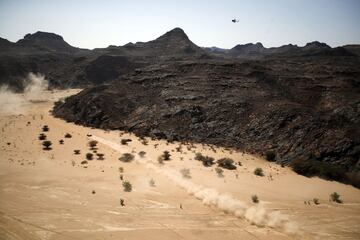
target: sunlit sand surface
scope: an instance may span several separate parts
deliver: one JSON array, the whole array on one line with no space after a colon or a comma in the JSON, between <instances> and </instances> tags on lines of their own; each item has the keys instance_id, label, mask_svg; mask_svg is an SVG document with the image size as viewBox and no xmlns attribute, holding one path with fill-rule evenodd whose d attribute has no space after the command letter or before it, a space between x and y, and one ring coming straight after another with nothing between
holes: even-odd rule
<instances>
[{"instance_id":1,"label":"sunlit sand surface","mask_svg":"<svg viewBox=\"0 0 360 240\"><path fill-rule=\"evenodd\" d=\"M360 191L351 186L315 178L307 178L296 174L286 167L267 162L261 158L233 150L196 144L183 144L179 151L180 143L147 139L147 144L134 135L117 131L107 131L83 127L52 117L50 111L56 100L77 93L79 89L61 91L45 92L30 101L21 95L17 95L21 101L13 109L8 107L0 113L0 239L157 239L358 239L360 235ZM215 191L222 196L227 194L250 208L258 206L252 202L251 196L256 194L266 212L280 211L282 215L287 217L294 229L285 229L281 227L258 226L246 217L237 215L230 211L225 211L221 204L205 203L203 199L186 188L187 184ZM238 165L236 170L224 170L223 177L219 177L215 171L215 166L205 167L193 158L197 152L219 159L225 157L231 157ZM94 139L98 140L97 153L104 153L104 160L93 160L84 162L86 153L93 152L89 149L88 142ZM44 133L52 143L51 150L44 150L38 137L44 125L49 125L49 131ZM185 185L177 175L183 167L189 169L191 178L185 180ZM329 203L329 195L334 192L340 193L343 204ZM162 165L158 163L158 157L166 150L170 152L172 158ZM131 153L136 156L134 161L126 163L117 160L124 153ZM132 184L132 192L124 192L120 175ZM253 172L256 167L262 167L265 177L255 176ZM119 143L124 138L133 140L126 145ZM319 198L319 205L314 205L313 198ZM143 158L137 154L141 151L147 152ZM71 138L64 138L66 133L71 134ZM81 150L79 155L74 154L74 150ZM123 173L119 173L119 167L123 167ZM120 199L124 200L124 207L120 203ZM58 142L64 139L64 145Z\"/></svg>"}]
</instances>

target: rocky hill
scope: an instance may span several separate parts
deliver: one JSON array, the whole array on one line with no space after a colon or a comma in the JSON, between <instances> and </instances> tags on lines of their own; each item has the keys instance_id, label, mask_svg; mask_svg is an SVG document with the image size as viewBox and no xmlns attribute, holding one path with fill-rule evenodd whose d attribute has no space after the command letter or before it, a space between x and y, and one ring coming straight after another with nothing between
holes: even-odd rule
<instances>
[{"instance_id":1,"label":"rocky hill","mask_svg":"<svg viewBox=\"0 0 360 240\"><path fill-rule=\"evenodd\" d=\"M173 140L201 142L243 149L250 152L265 155L276 155L274 160L282 164L292 165L297 172L307 175L319 175L325 178L348 182L359 186L360 154L360 58L349 56L336 57L312 56L287 59L275 58L270 60L238 62L222 60L181 61L154 65L140 69L108 85L103 85L87 89L75 96L69 98L64 102L58 103L54 109L55 116L83 125L108 129L120 129L133 132L139 135Z\"/></svg>"}]
</instances>

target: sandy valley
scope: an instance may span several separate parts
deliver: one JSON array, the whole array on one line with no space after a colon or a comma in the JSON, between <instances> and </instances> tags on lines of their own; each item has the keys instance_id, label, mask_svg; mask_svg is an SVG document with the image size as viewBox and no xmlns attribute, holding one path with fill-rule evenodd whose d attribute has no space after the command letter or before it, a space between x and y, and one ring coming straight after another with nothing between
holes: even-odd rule
<instances>
[{"instance_id":1,"label":"sandy valley","mask_svg":"<svg viewBox=\"0 0 360 240\"><path fill-rule=\"evenodd\" d=\"M199 144L172 143L162 140L140 139L133 134L116 131L109 131L87 128L55 118L50 114L55 100L77 93L78 89L68 90L47 91L30 100L16 94L22 100L15 108L2 109L0 116L0 239L158 239L348 239L358 239L360 235L360 191L352 186L316 178L308 178L298 175L287 168L264 160L258 157L234 150ZM237 170L223 170L223 177L217 175L215 166L205 167L193 158L197 152L216 158L231 157L237 164ZM88 142L94 139L98 141L96 153L104 153L104 160L92 160L84 162L86 153L90 152ZM44 150L38 137L42 132L52 143L51 150ZM334 192L340 193L343 204L329 202L329 195ZM158 158L165 151L169 151L172 159L159 165ZM122 162L118 159L125 153L132 153L136 159L131 162ZM124 192L122 181L129 181L132 186L132 192ZM253 172L258 166L264 170L264 177L256 176ZM180 170L188 169L189 178L183 179ZM259 203L252 203L252 195L258 195ZM132 139L125 145L121 145L121 139ZM43 125L49 126L49 131L43 133ZM140 151L147 152L142 158L138 155ZM318 198L319 204L314 204L313 198ZM72 138L64 138L68 132ZM80 154L74 154L74 150L80 150ZM64 144L58 143L62 139Z\"/></svg>"}]
</instances>

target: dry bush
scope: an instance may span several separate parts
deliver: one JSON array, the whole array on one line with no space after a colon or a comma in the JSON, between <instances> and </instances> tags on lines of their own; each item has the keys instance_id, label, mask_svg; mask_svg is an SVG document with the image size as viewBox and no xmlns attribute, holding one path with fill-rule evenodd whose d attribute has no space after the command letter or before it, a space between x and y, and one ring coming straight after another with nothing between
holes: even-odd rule
<instances>
[{"instance_id":1,"label":"dry bush","mask_svg":"<svg viewBox=\"0 0 360 240\"><path fill-rule=\"evenodd\" d=\"M218 177L224 177L223 172L223 170L221 168L217 167L216 166L215 170L217 174Z\"/></svg>"},{"instance_id":2,"label":"dry bush","mask_svg":"<svg viewBox=\"0 0 360 240\"><path fill-rule=\"evenodd\" d=\"M183 178L191 179L189 178L191 178L190 169L186 168L184 168L180 170L180 174L181 173Z\"/></svg>"},{"instance_id":3,"label":"dry bush","mask_svg":"<svg viewBox=\"0 0 360 240\"><path fill-rule=\"evenodd\" d=\"M259 203L259 200L257 195L252 195L251 198L253 203Z\"/></svg>"},{"instance_id":4,"label":"dry bush","mask_svg":"<svg viewBox=\"0 0 360 240\"><path fill-rule=\"evenodd\" d=\"M332 192L334 193L330 194L330 197L331 201L338 203L342 203L344 202L340 199L340 195L336 192Z\"/></svg>"},{"instance_id":5,"label":"dry bush","mask_svg":"<svg viewBox=\"0 0 360 240\"><path fill-rule=\"evenodd\" d=\"M201 153L196 153L194 159L202 162L202 163L205 167L209 167L213 165L215 160L214 158L207 156L202 155Z\"/></svg>"},{"instance_id":6,"label":"dry bush","mask_svg":"<svg viewBox=\"0 0 360 240\"><path fill-rule=\"evenodd\" d=\"M236 167L233 160L230 158L222 158L218 160L217 161L218 166L229 170L235 170L236 168Z\"/></svg>"},{"instance_id":7,"label":"dry bush","mask_svg":"<svg viewBox=\"0 0 360 240\"><path fill-rule=\"evenodd\" d=\"M257 167L254 171L254 174L258 176L264 176L263 169L258 167L258 169Z\"/></svg>"},{"instance_id":8,"label":"dry bush","mask_svg":"<svg viewBox=\"0 0 360 240\"><path fill-rule=\"evenodd\" d=\"M137 154L142 158L145 156L146 152L145 151L141 151Z\"/></svg>"},{"instance_id":9,"label":"dry bush","mask_svg":"<svg viewBox=\"0 0 360 240\"><path fill-rule=\"evenodd\" d=\"M121 144L123 145L127 145L129 141L130 142L133 140L129 139L121 139Z\"/></svg>"},{"instance_id":10,"label":"dry bush","mask_svg":"<svg viewBox=\"0 0 360 240\"><path fill-rule=\"evenodd\" d=\"M124 153L119 159L120 161L125 162L132 162L134 159L134 155L130 153Z\"/></svg>"},{"instance_id":11,"label":"dry bush","mask_svg":"<svg viewBox=\"0 0 360 240\"><path fill-rule=\"evenodd\" d=\"M92 140L88 142L88 144L91 150L95 150L95 146L96 147L98 143L96 140Z\"/></svg>"},{"instance_id":12,"label":"dry bush","mask_svg":"<svg viewBox=\"0 0 360 240\"><path fill-rule=\"evenodd\" d=\"M38 138L38 139L42 141L45 140L46 140L47 136L45 134L41 133Z\"/></svg>"},{"instance_id":13,"label":"dry bush","mask_svg":"<svg viewBox=\"0 0 360 240\"><path fill-rule=\"evenodd\" d=\"M86 159L89 160L93 160L93 154L91 153L87 153L86 155Z\"/></svg>"},{"instance_id":14,"label":"dry bush","mask_svg":"<svg viewBox=\"0 0 360 240\"><path fill-rule=\"evenodd\" d=\"M68 133L66 133L64 137L67 138L72 138L72 135Z\"/></svg>"},{"instance_id":15,"label":"dry bush","mask_svg":"<svg viewBox=\"0 0 360 240\"><path fill-rule=\"evenodd\" d=\"M132 190L132 186L130 182L129 181L125 181L122 183L123 189L125 192L131 192Z\"/></svg>"},{"instance_id":16,"label":"dry bush","mask_svg":"<svg viewBox=\"0 0 360 240\"><path fill-rule=\"evenodd\" d=\"M45 141L41 144L43 145L43 149L46 150L51 150L50 145L51 147L52 143L51 141Z\"/></svg>"}]
</instances>

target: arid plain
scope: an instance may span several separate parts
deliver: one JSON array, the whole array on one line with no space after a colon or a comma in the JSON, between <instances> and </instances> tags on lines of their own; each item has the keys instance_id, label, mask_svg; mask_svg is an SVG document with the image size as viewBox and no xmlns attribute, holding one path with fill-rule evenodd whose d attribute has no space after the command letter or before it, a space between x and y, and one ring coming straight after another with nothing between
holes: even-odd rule
<instances>
[{"instance_id":1,"label":"arid plain","mask_svg":"<svg viewBox=\"0 0 360 240\"><path fill-rule=\"evenodd\" d=\"M0 123L1 130L0 149L0 239L227 239L358 239L360 232L360 191L352 186L316 178L308 178L298 175L287 168L264 160L258 157L230 149L198 144L170 142L162 140L140 139L133 134L87 128L55 118L50 114L54 102L61 98L77 93L78 89L46 91L31 97L15 94L7 98L11 102L14 96L18 100L16 106L1 108ZM216 158L231 157L237 164L237 170L223 170L223 177L216 174L215 166L206 167L194 159L196 152ZM96 152L104 154L104 160L95 159L86 162L86 153L91 152L87 143L92 140L98 140ZM38 137L42 132L52 143L51 150L44 150ZM339 193L344 203L340 204L329 201L329 195L334 192ZM131 162L122 162L118 159L125 153L132 153L136 158ZM157 159L165 151L169 151L171 160L160 164ZM124 192L122 181L129 181L132 186L132 192ZM264 170L264 177L256 176L253 172L258 166ZM188 178L184 178L180 173L183 168L187 169ZM252 195L258 195L259 203L252 203ZM121 139L132 139L125 145L121 145ZM43 133L43 125L49 126L49 131ZM319 205L314 204L313 198L319 199ZM140 151L146 152L144 156L139 156ZM64 138L68 132L72 138ZM80 150L80 154L74 154L74 150ZM119 203L122 198L124 207Z\"/></svg>"}]
</instances>

